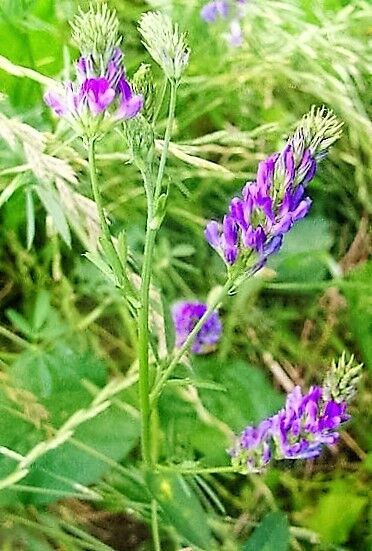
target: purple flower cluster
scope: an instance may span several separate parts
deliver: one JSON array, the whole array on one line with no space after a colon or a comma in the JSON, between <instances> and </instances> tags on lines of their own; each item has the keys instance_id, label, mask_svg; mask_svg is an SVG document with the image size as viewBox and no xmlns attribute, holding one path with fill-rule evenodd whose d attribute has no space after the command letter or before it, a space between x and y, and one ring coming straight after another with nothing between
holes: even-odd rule
<instances>
[{"instance_id":1,"label":"purple flower cluster","mask_svg":"<svg viewBox=\"0 0 372 551\"><path fill-rule=\"evenodd\" d=\"M269 256L280 249L284 235L291 229L295 222L307 215L312 202L306 194L306 187L315 175L317 164L309 149L305 149L299 159L292 144L288 143L281 153L275 154L259 163L256 179L252 182L248 182L244 187L240 196L232 198L228 214L224 217L222 227L215 221L208 222L205 232L205 236L210 245L222 256L227 265L232 266L241 260L244 268L254 265L254 271L263 266Z\"/></svg>"},{"instance_id":2,"label":"purple flower cluster","mask_svg":"<svg viewBox=\"0 0 372 551\"><path fill-rule=\"evenodd\" d=\"M203 20L210 24L215 23L218 19L227 20L229 21L229 30L225 37L230 45L236 47L241 45L243 41L243 35L240 21L243 16L243 6L246 2L246 0L234 0L230 1L226 0L212 0L203 6L200 13Z\"/></svg>"},{"instance_id":3,"label":"purple flower cluster","mask_svg":"<svg viewBox=\"0 0 372 551\"><path fill-rule=\"evenodd\" d=\"M53 109L58 116L73 120L83 121L87 117L95 117L105 113L110 106L116 105L113 115L115 120L129 119L136 116L143 106L143 96L133 94L131 87L126 77L123 65L123 52L117 47L113 52L104 70L99 69L92 56L83 56L76 62L76 71L77 77L75 82L70 81L65 84L64 93L54 90L48 90L44 96L45 103Z\"/></svg>"},{"instance_id":4,"label":"purple flower cluster","mask_svg":"<svg viewBox=\"0 0 372 551\"><path fill-rule=\"evenodd\" d=\"M176 335L176 347L181 347L197 323L207 311L207 305L203 303L182 301L173 305L172 314ZM222 330L221 322L217 311L214 311L201 327L194 340L191 350L194 354L202 354L212 350L220 338Z\"/></svg>"},{"instance_id":5,"label":"purple flower cluster","mask_svg":"<svg viewBox=\"0 0 372 551\"><path fill-rule=\"evenodd\" d=\"M275 415L261 422L257 427L249 426L245 428L230 451L233 465L245 472L259 472L273 459L308 459L318 456L321 452L324 445L333 445L339 440L338 428L350 418L346 411L348 402L344 401L339 402L325 397L323 388L316 386L312 387L307 394L303 395L298 385L287 397L285 407Z\"/></svg>"}]
</instances>

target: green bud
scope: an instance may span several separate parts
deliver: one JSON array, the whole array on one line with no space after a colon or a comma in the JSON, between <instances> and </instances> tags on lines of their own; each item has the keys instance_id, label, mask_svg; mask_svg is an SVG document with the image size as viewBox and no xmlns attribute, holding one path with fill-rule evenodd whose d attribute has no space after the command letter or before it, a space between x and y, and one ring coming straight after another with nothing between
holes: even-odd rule
<instances>
[{"instance_id":1,"label":"green bud","mask_svg":"<svg viewBox=\"0 0 372 551\"><path fill-rule=\"evenodd\" d=\"M147 120L151 120L154 114L155 108L155 86L150 65L142 63L134 75L131 81L132 88L134 93L142 95L144 99L144 105L142 110L142 114L144 115Z\"/></svg>"},{"instance_id":2,"label":"green bud","mask_svg":"<svg viewBox=\"0 0 372 551\"><path fill-rule=\"evenodd\" d=\"M155 61L162 69L168 79L173 80L178 83L182 75L188 64L189 52L186 42L186 38L185 34L180 32L178 25L173 23L169 16L158 12L147 12L141 18L139 27L139 31L143 39L143 43Z\"/></svg>"},{"instance_id":3,"label":"green bud","mask_svg":"<svg viewBox=\"0 0 372 551\"><path fill-rule=\"evenodd\" d=\"M320 107L312 106L310 111L304 116L295 131L293 136L290 141L293 147L295 157L297 162L301 159L305 149L309 149L314 158L318 161L322 159L328 152L331 145L341 137L343 123L339 121L332 111L328 109L324 106Z\"/></svg>"},{"instance_id":4,"label":"green bud","mask_svg":"<svg viewBox=\"0 0 372 551\"><path fill-rule=\"evenodd\" d=\"M345 351L337 362L333 361L331 367L324 380L323 388L326 399L331 399L337 402L350 401L355 394L358 383L361 377L361 372L363 365L356 363L353 354L347 363Z\"/></svg>"},{"instance_id":5,"label":"green bud","mask_svg":"<svg viewBox=\"0 0 372 551\"><path fill-rule=\"evenodd\" d=\"M152 161L154 154L154 150L155 144L153 128L146 119L141 114L136 117L126 121L124 129L125 137L134 162L142 172Z\"/></svg>"},{"instance_id":6,"label":"green bud","mask_svg":"<svg viewBox=\"0 0 372 551\"><path fill-rule=\"evenodd\" d=\"M105 69L114 49L120 45L121 39L119 35L119 21L115 11L109 9L107 4L97 0L89 8L88 12L83 12L80 7L79 12L71 23L73 41L83 56L87 56L92 55L94 63L97 68Z\"/></svg>"}]
</instances>

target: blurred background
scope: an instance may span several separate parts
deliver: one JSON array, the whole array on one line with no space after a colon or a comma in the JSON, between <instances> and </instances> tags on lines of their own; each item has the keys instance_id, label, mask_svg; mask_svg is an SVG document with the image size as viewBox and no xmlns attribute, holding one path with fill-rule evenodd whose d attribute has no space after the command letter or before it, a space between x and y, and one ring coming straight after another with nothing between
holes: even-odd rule
<instances>
[{"instance_id":1,"label":"blurred background","mask_svg":"<svg viewBox=\"0 0 372 551\"><path fill-rule=\"evenodd\" d=\"M136 28L139 15L150 8L165 10L187 32L191 53L189 70L179 91L175 129L167 171L170 187L169 211L156 247L155 282L164 295L154 299L166 314L173 302L182 298L205 299L214 287L224 282L224 266L202 237L206 219L222 217L230 200L255 173L258 161L279 148L302 115L314 104L329 106L344 123L344 134L320 168L309 192L313 200L312 214L288 235L282 251L272 259L264 273L243 285L223 307L224 336L215 353L191 359L195 374L215 382L215 389L201 389L196 397L168 390L160 405L163 454L177 461L202 459L205 464L226 464L226 425L236 431L276 411L294 383L308 387L320 382L331 361L345 351L365 363L363 381L348 424L336 451L326 451L317 461L280 464L259 478L222 475L192 481L200 495L208 517L223 551L242 549L252 529L268 511L284 511L291 527L291 549L364 551L371 548L370 478L372 470L371 401L372 338L371 183L372 164L371 85L372 51L372 6L370 2L339 0L248 0L243 26L244 42L240 48L227 48L220 25L209 26L198 15L203 2L191 0L109 0L120 19L127 72L130 78L141 62L150 62ZM78 53L71 44L69 23L80 5L84 9L89 3L72 0L0 0L0 447L0 480L14 473L16 458L9 451L24 455L56 433L69 417L86 405L114 377L130 373L137 356L134 326L119 293L82 254L97 243L97 220L91 203L84 148L53 117L41 99L50 78L67 79ZM134 467L138 453L139 419L135 385L127 384L105 412L80 425L70 440L37 456L28 475L0 491L0 550L147 550L149 499L140 471ZM145 196L138 173L130 163L123 137L115 133L99 144L98 162L105 202L114 234L125 228L134 257L141 263L145 218ZM166 113L160 115L157 138L162 138ZM161 88L161 74L153 66L154 79ZM201 404L210 417L200 415Z\"/></svg>"}]
</instances>

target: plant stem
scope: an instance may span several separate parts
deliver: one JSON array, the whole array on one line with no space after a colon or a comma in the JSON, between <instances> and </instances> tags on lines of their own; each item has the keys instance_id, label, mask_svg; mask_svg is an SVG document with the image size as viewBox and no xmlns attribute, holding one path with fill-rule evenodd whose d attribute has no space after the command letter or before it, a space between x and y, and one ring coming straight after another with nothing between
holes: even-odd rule
<instances>
[{"instance_id":1,"label":"plant stem","mask_svg":"<svg viewBox=\"0 0 372 551\"><path fill-rule=\"evenodd\" d=\"M164 385L174 369L181 359L185 352L187 352L191 347L198 332L222 300L229 292L232 286L232 282L228 280L208 307L204 314L196 324L193 329L189 334L184 343L176 352L173 358L157 380L153 388L151 396L151 400L156 401Z\"/></svg>"},{"instance_id":2,"label":"plant stem","mask_svg":"<svg viewBox=\"0 0 372 551\"><path fill-rule=\"evenodd\" d=\"M118 283L128 294L133 295L133 290L121 262L116 249L113 243L110 231L105 215L102 203L102 199L98 183L97 177L95 155L95 139L90 139L88 147L88 154L89 170L92 190L95 203L97 207L102 235L102 244L105 253Z\"/></svg>"},{"instance_id":3,"label":"plant stem","mask_svg":"<svg viewBox=\"0 0 372 551\"><path fill-rule=\"evenodd\" d=\"M152 533L154 548L155 551L161 551L161 546L160 539L158 522L157 507L157 503L155 499L154 498L151 502L151 523Z\"/></svg>"},{"instance_id":4,"label":"plant stem","mask_svg":"<svg viewBox=\"0 0 372 551\"><path fill-rule=\"evenodd\" d=\"M141 279L141 288L140 299L141 303L138 320L138 336L139 358L139 391L141 415L141 441L142 457L146 466L151 466L150 415L149 386L149 330L148 326L149 316L149 294L151 279L153 250L155 242L156 232L151 229L150 226L153 214L152 199L148 201L148 217L144 253L144 258Z\"/></svg>"},{"instance_id":5,"label":"plant stem","mask_svg":"<svg viewBox=\"0 0 372 551\"><path fill-rule=\"evenodd\" d=\"M143 461L148 468L153 465L150 424L150 417L151 413L150 404L149 369L149 299L153 260L154 246L159 224L155 222L157 202L161 194L162 183L172 130L173 126L176 102L176 85L171 83L171 92L168 117L164 139L163 148L159 165L155 188L153 188L150 174L143 174L147 198L147 221L143 264L141 278L140 303L141 303L138 320L139 373L139 391L141 415L141 445Z\"/></svg>"},{"instance_id":6,"label":"plant stem","mask_svg":"<svg viewBox=\"0 0 372 551\"><path fill-rule=\"evenodd\" d=\"M169 110L168 117L164 139L162 152L160 161L156 183L155 187L154 198L155 203L156 203L161 193L161 186L164 174L165 165L168 153L171 136L173 127L175 110L176 106L176 95L177 87L175 83L171 81Z\"/></svg>"},{"instance_id":7,"label":"plant stem","mask_svg":"<svg viewBox=\"0 0 372 551\"><path fill-rule=\"evenodd\" d=\"M188 474L192 475L201 474L207 474L230 473L236 473L237 471L235 467L231 466L209 467L202 468L194 467L196 468L190 467L183 467L175 465L157 465L157 469L161 471L170 472L174 472L187 475Z\"/></svg>"}]
</instances>

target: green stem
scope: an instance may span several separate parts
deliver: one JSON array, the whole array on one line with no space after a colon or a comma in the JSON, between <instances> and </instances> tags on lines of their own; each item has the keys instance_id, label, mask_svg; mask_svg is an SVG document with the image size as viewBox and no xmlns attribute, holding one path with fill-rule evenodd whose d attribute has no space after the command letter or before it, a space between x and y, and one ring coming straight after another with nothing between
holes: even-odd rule
<instances>
[{"instance_id":1,"label":"green stem","mask_svg":"<svg viewBox=\"0 0 372 551\"><path fill-rule=\"evenodd\" d=\"M154 548L155 551L161 551L161 546L160 539L158 522L157 507L157 503L155 499L154 498L151 502L151 523L152 533Z\"/></svg>"},{"instance_id":2,"label":"green stem","mask_svg":"<svg viewBox=\"0 0 372 551\"><path fill-rule=\"evenodd\" d=\"M236 467L231 466L209 467L202 468L194 467L196 468L190 467L182 467L175 465L157 465L156 468L161 471L168 472L174 472L187 475L188 474L192 475L201 474L237 473Z\"/></svg>"},{"instance_id":3,"label":"green stem","mask_svg":"<svg viewBox=\"0 0 372 551\"><path fill-rule=\"evenodd\" d=\"M89 142L88 151L89 170L92 190L95 203L97 207L102 235L102 246L116 278L119 284L128 294L133 295L133 290L121 262L116 249L113 243L109 227L104 212L101 195L98 183L97 176L95 154L95 140L91 139Z\"/></svg>"},{"instance_id":4,"label":"green stem","mask_svg":"<svg viewBox=\"0 0 372 551\"><path fill-rule=\"evenodd\" d=\"M153 124L155 124L157 120L160 113L161 107L162 107L168 83L168 79L166 78L165 77L162 87L158 102L152 121Z\"/></svg>"},{"instance_id":5,"label":"green stem","mask_svg":"<svg viewBox=\"0 0 372 551\"><path fill-rule=\"evenodd\" d=\"M198 332L223 299L228 293L233 285L231 281L228 280L208 307L204 314L196 324L193 329L189 334L184 343L176 352L173 358L157 380L153 388L151 395L151 400L155 402L162 390L166 382L173 370L178 364L185 352L187 352L191 347Z\"/></svg>"},{"instance_id":6,"label":"green stem","mask_svg":"<svg viewBox=\"0 0 372 551\"><path fill-rule=\"evenodd\" d=\"M161 186L164 174L164 171L169 148L170 141L173 127L175 110L176 106L176 95L177 87L175 83L171 82L170 94L170 98L168 118L164 138L163 146L158 172L155 188L154 197L155 205L161 193Z\"/></svg>"},{"instance_id":7,"label":"green stem","mask_svg":"<svg viewBox=\"0 0 372 551\"><path fill-rule=\"evenodd\" d=\"M152 201L148 202L148 216L143 265L141 279L141 291L140 295L141 305L138 320L138 326L139 336L138 340L139 354L139 392L141 415L141 439L142 455L144 462L147 466L151 465L150 416L149 383L149 330L148 326L149 316L149 294L151 278L153 250L155 242L156 232L150 228L153 208Z\"/></svg>"},{"instance_id":8,"label":"green stem","mask_svg":"<svg viewBox=\"0 0 372 551\"><path fill-rule=\"evenodd\" d=\"M162 152L155 187L153 188L150 174L143 174L147 198L147 221L143 263L141 279L140 299L141 303L138 320L139 373L139 392L141 415L141 445L143 461L147 467L151 467L153 463L150 424L150 417L151 413L150 402L149 367L149 299L152 270L154 247L159 224L155 223L157 201L161 194L162 183L172 130L173 126L176 102L176 86L172 83L170 99L169 111Z\"/></svg>"}]
</instances>

